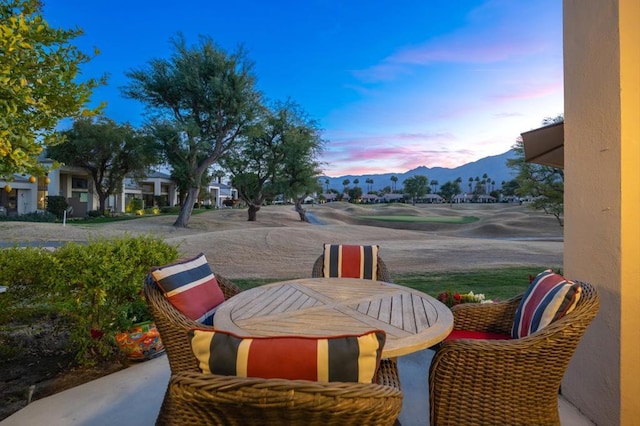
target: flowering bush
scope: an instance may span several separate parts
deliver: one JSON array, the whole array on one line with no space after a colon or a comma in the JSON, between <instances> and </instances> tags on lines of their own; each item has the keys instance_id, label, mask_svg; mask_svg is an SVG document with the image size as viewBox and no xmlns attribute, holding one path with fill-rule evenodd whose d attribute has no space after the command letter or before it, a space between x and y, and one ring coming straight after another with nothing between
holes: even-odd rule
<instances>
[{"instance_id":1,"label":"flowering bush","mask_svg":"<svg viewBox=\"0 0 640 426\"><path fill-rule=\"evenodd\" d=\"M461 294L457 292L455 293L449 291L440 293L437 297L438 300L443 303L449 307L464 303L483 303L487 302L484 294L475 294L471 291L465 294L466 293Z\"/></svg>"}]
</instances>

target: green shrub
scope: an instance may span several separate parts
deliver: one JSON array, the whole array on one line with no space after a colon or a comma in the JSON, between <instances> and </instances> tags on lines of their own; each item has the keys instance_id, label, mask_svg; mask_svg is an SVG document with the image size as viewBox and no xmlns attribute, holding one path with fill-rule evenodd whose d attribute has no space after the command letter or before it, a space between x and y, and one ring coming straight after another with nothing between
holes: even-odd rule
<instances>
[{"instance_id":1,"label":"green shrub","mask_svg":"<svg viewBox=\"0 0 640 426\"><path fill-rule=\"evenodd\" d=\"M91 364L102 359L116 355L115 334L129 328L134 323L148 318L132 317L131 311L134 307L138 311L145 308L141 298L144 278L150 267L169 263L177 259L177 247L168 244L160 239L151 236L125 237L93 240L87 244L67 243L55 252L56 265L52 289L64 314L70 317L72 326L70 339L77 353L77 360L84 364Z\"/></svg>"},{"instance_id":2,"label":"green shrub","mask_svg":"<svg viewBox=\"0 0 640 426\"><path fill-rule=\"evenodd\" d=\"M155 196L154 197L155 203L157 207L162 208L167 206L167 201L165 196L157 195Z\"/></svg>"},{"instance_id":3,"label":"green shrub","mask_svg":"<svg viewBox=\"0 0 640 426\"><path fill-rule=\"evenodd\" d=\"M177 257L177 247L167 244L161 239L150 236L133 237L126 235L118 238L93 240L87 244L67 243L54 251L38 248L22 248L16 247L0 250L0 285L7 287L7 291L0 295L0 323L22 320L54 312L62 315L70 326L70 342L80 364L92 364L119 354L115 342L115 334L131 327L133 323L151 319L142 296L144 276L152 266L173 262Z\"/></svg>"},{"instance_id":4,"label":"green shrub","mask_svg":"<svg viewBox=\"0 0 640 426\"><path fill-rule=\"evenodd\" d=\"M142 199L133 197L135 198L130 199L125 209L126 213L135 213L135 212L143 210L144 206L144 203Z\"/></svg>"},{"instance_id":5,"label":"green shrub","mask_svg":"<svg viewBox=\"0 0 640 426\"><path fill-rule=\"evenodd\" d=\"M56 222L56 216L48 211L42 211L40 212L34 212L21 215L14 216L4 215L0 216L0 221L10 221L33 222Z\"/></svg>"},{"instance_id":6,"label":"green shrub","mask_svg":"<svg viewBox=\"0 0 640 426\"><path fill-rule=\"evenodd\" d=\"M31 247L16 247L0 250L0 285L8 288L5 293L0 294L0 323L5 323L11 320L18 321L35 313L52 309L52 304L50 286L50 278L55 266L55 261L53 253L47 249Z\"/></svg>"},{"instance_id":7,"label":"green shrub","mask_svg":"<svg viewBox=\"0 0 640 426\"><path fill-rule=\"evenodd\" d=\"M66 199L62 196L47 196L47 211L55 215L58 219L62 219L64 213L68 206Z\"/></svg>"},{"instance_id":8,"label":"green shrub","mask_svg":"<svg viewBox=\"0 0 640 426\"><path fill-rule=\"evenodd\" d=\"M87 212L87 216L91 218L95 218L103 216L103 215L100 211L96 210L91 210Z\"/></svg>"},{"instance_id":9,"label":"green shrub","mask_svg":"<svg viewBox=\"0 0 640 426\"><path fill-rule=\"evenodd\" d=\"M167 207L162 207L161 209L161 213L168 214L177 214L180 212L180 208L179 206Z\"/></svg>"}]
</instances>

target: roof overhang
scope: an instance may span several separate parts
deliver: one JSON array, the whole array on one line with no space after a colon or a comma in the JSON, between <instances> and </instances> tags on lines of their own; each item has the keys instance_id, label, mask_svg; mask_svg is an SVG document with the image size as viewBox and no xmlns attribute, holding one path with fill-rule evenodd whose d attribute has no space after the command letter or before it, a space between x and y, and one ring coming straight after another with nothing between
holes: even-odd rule
<instances>
[{"instance_id":1,"label":"roof overhang","mask_svg":"<svg viewBox=\"0 0 640 426\"><path fill-rule=\"evenodd\" d=\"M557 168L563 168L564 164L564 123L560 122L529 131L521 134L524 147L525 161Z\"/></svg>"}]
</instances>

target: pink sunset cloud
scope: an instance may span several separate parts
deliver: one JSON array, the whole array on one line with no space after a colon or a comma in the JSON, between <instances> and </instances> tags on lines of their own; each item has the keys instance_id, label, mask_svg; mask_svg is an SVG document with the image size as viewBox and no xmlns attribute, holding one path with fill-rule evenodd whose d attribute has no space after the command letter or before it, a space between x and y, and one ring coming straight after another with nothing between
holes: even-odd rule
<instances>
[{"instance_id":1,"label":"pink sunset cloud","mask_svg":"<svg viewBox=\"0 0 640 426\"><path fill-rule=\"evenodd\" d=\"M456 139L453 135L445 133L439 134L414 134L406 133L373 137L361 136L353 136L344 139L332 140L331 150L324 153L322 161L325 174L332 176L348 174L363 174L397 172L403 172L423 165L430 167L455 167L468 161L474 155L469 149L456 149L454 143Z\"/></svg>"},{"instance_id":2,"label":"pink sunset cloud","mask_svg":"<svg viewBox=\"0 0 640 426\"><path fill-rule=\"evenodd\" d=\"M518 90L513 92L493 95L489 97L490 100L504 102L502 101L522 100L546 97L551 95L558 94L563 92L563 85L561 81L557 81L544 85L538 85L534 83L530 83L527 87L518 86Z\"/></svg>"}]
</instances>

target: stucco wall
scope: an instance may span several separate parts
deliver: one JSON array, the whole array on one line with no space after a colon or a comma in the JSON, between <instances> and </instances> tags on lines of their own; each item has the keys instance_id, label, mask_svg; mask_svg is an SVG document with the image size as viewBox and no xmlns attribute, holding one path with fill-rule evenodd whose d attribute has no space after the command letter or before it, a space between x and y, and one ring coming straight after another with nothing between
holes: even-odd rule
<instances>
[{"instance_id":1,"label":"stucco wall","mask_svg":"<svg viewBox=\"0 0 640 426\"><path fill-rule=\"evenodd\" d=\"M563 394L598 425L640 424L640 356L640 232L638 227L640 203L640 68L637 63L640 52L640 37L637 24L640 20L640 3L636 0L564 0L565 139L565 243L564 266L566 275L594 283L601 296L601 310L575 354L563 382Z\"/></svg>"}]
</instances>

